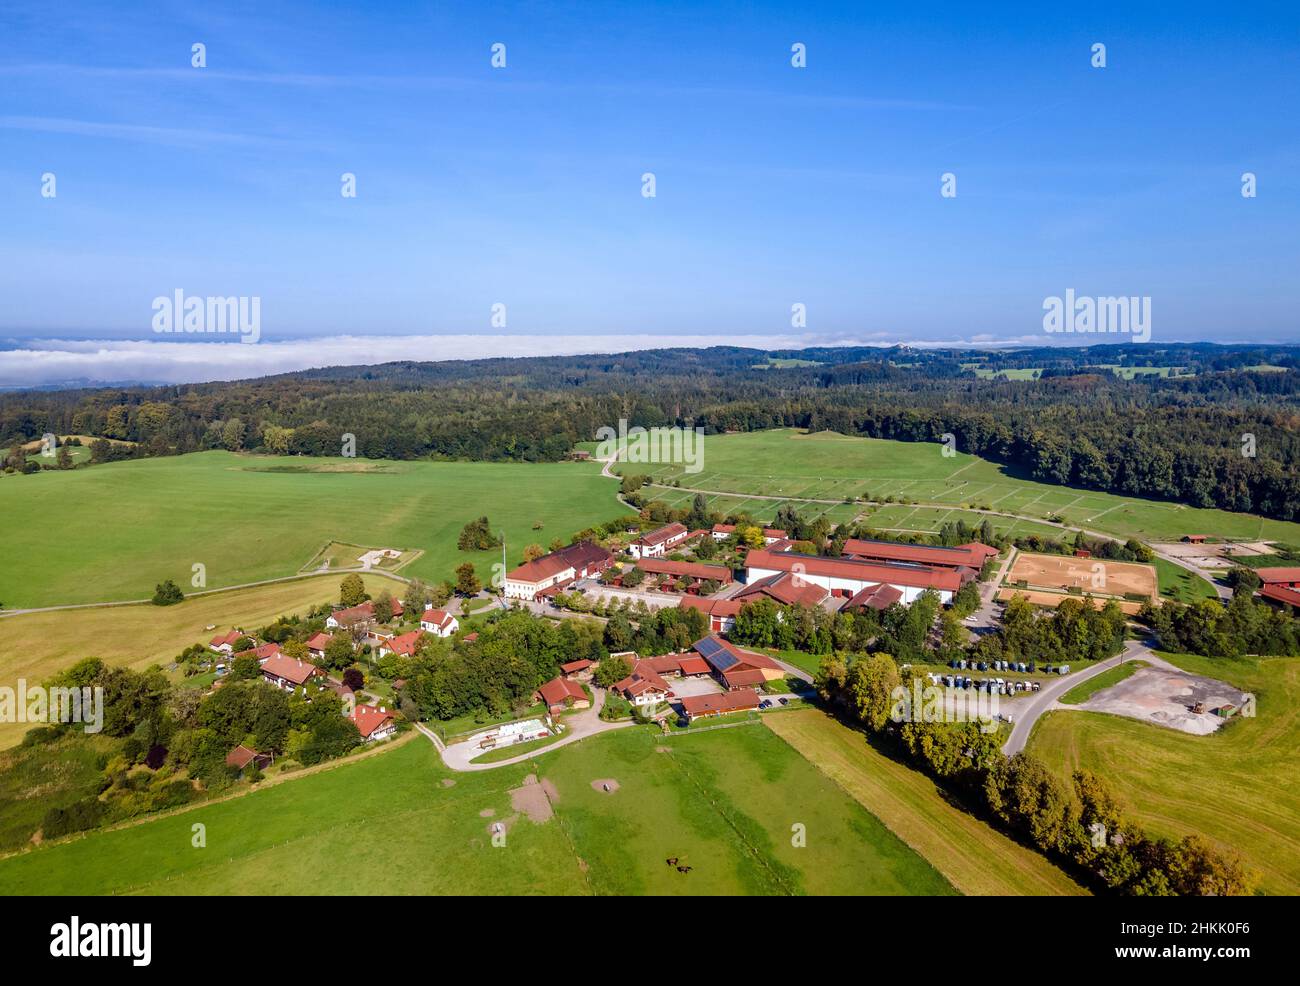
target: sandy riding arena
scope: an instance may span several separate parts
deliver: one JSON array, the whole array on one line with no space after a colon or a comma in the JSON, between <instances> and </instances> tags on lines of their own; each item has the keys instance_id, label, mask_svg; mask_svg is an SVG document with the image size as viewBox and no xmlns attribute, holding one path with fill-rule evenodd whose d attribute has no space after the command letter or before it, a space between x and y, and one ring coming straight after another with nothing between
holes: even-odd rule
<instances>
[{"instance_id":1,"label":"sandy riding arena","mask_svg":"<svg viewBox=\"0 0 1300 986\"><path fill-rule=\"evenodd\" d=\"M1156 595L1158 584L1155 568L1151 565L1066 556L1021 553L1017 557L1007 578L1007 585L1013 589L1017 582L1024 581L1030 589L1044 589L1061 592L1074 588L1099 596L1123 597L1127 594L1135 594L1150 598Z\"/></svg>"}]
</instances>

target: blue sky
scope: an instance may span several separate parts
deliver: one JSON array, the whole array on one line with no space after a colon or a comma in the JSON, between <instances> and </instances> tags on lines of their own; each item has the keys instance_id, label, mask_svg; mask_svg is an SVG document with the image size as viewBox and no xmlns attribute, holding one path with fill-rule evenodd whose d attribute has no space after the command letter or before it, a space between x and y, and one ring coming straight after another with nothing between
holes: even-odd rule
<instances>
[{"instance_id":1,"label":"blue sky","mask_svg":"<svg viewBox=\"0 0 1300 986\"><path fill-rule=\"evenodd\" d=\"M1120 4L1077 4L1073 10L958 4L614 4L65 4L56 9L7 5L0 18L0 337L150 339L151 299L173 293L260 296L264 343L339 336L481 336L485 353L547 339L801 337L814 341L1042 341L1042 299L1065 292L1151 296L1154 340L1300 341L1292 290L1300 264L1300 16L1292 6L1179 5L1177 17ZM1258 198L1240 196L1241 172L1258 174ZM791 329L790 305L807 305L807 330ZM807 69L790 67L792 43L807 44ZM939 196L942 173L957 175L957 198ZM357 175L357 198L340 196L341 173ZM190 67L192 43L207 45L207 68ZM490 327L492 304L507 305L507 329ZM490 67L492 43L506 44L507 68ZM43 173L56 174L57 199L40 197ZM1090 67L1093 43L1107 44L1107 67ZM642 173L656 174L657 197L641 197Z\"/></svg>"}]
</instances>

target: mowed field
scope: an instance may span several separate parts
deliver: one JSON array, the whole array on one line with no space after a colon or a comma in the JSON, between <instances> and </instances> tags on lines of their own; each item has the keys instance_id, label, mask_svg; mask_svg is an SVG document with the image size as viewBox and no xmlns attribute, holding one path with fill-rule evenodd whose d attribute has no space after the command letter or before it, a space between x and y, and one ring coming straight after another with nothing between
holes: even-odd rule
<instances>
[{"instance_id":1,"label":"mowed field","mask_svg":"<svg viewBox=\"0 0 1300 986\"><path fill-rule=\"evenodd\" d=\"M1234 720L1210 736L1195 736L1117 716L1079 711L1053 711L1044 716L1035 727L1028 749L1066 777L1077 767L1091 768L1106 778L1134 816L1155 833L1176 839L1197 832L1241 853L1262 876L1261 890L1271 894L1300 895L1300 732L1300 658L1226 660L1162 654L1188 672L1216 677L1255 694L1258 712L1254 718Z\"/></svg>"},{"instance_id":2,"label":"mowed field","mask_svg":"<svg viewBox=\"0 0 1300 986\"><path fill-rule=\"evenodd\" d=\"M524 764L464 775L448 771L424 737L414 737L389 752L187 811L0 859L0 894L538 894L952 894L954 889L928 864L762 724L680 735L666 741L653 729L634 728L597 736ZM530 820L511 800L530 772L550 791L551 818ZM206 848L192 847L192 825L206 826ZM505 825L505 845L493 846L491 825ZM791 844L794 825L805 826L806 846ZM685 875L664 863L671 856L693 869ZM617 789L607 794L596 780L617 780ZM347 865L338 863L341 850L352 855Z\"/></svg>"},{"instance_id":3,"label":"mowed field","mask_svg":"<svg viewBox=\"0 0 1300 986\"><path fill-rule=\"evenodd\" d=\"M1060 537L1059 529L1033 523L1033 519L1059 515L1064 523L1117 536L1154 540L1176 540L1185 533L1210 531L1221 537L1278 540L1300 543L1300 524L1266 519L1254 516L1051 485L1016 477L1001 466L961 452L945 458L940 445L852 437L829 432L807 434L791 429L705 437L702 472L688 474L680 464L660 467L620 466L626 472L652 471L660 482L681 482L681 489L647 491L675 505L688 503L695 490L715 490L729 495L710 506L725 513L738 501L758 518L770 517L786 497L798 507L801 499L841 501L847 497L899 497L944 509L895 504L874 508L837 502L800 508L810 514L825 512L834 522L861 515L874 527L899 530L937 531L940 523L963 516L963 507L981 506L1032 518L1013 530L1016 534L1043 533ZM978 523L981 515L967 512L966 520Z\"/></svg>"},{"instance_id":4,"label":"mowed field","mask_svg":"<svg viewBox=\"0 0 1300 986\"><path fill-rule=\"evenodd\" d=\"M803 709L765 717L765 723L935 866L962 893L972 895L1080 895L1088 891L1039 854L1015 842L954 804L929 777L888 757L870 745L865 736L815 709Z\"/></svg>"},{"instance_id":5,"label":"mowed field","mask_svg":"<svg viewBox=\"0 0 1300 986\"><path fill-rule=\"evenodd\" d=\"M4 519L4 536L0 543L0 604L9 609L76 603L148 598L157 582L169 577L188 591L194 563L204 564L209 588L293 575L332 540L379 548L422 549L424 553L401 573L429 581L450 578L456 565L472 559L486 582L500 551L460 553L455 544L462 525L483 514L506 536L511 565L529 542L547 543L627 511L615 500L615 485L592 463L521 464L404 462L247 456L215 451L174 457L105 464L76 471L7 478L0 483L0 514Z\"/></svg>"},{"instance_id":6,"label":"mowed field","mask_svg":"<svg viewBox=\"0 0 1300 986\"><path fill-rule=\"evenodd\" d=\"M305 612L313 605L337 600L340 575L331 575L195 596L175 606L161 607L146 604L41 612L0 617L0 681L12 686L20 677L35 685L85 657L99 657L107 663L142 668L154 663L166 664L192 643L207 643L215 633L204 629L213 624L223 632L236 625L253 631L282 615ZM0 750L19 742L28 724L0 722ZM386 588L398 596L403 584L375 574L363 578L372 596Z\"/></svg>"}]
</instances>

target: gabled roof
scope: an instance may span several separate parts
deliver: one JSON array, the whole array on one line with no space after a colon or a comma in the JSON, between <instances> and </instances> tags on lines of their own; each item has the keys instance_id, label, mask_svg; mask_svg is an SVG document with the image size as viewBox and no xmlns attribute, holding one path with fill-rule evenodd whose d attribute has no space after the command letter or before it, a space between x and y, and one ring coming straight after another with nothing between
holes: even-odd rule
<instances>
[{"instance_id":1,"label":"gabled roof","mask_svg":"<svg viewBox=\"0 0 1300 986\"><path fill-rule=\"evenodd\" d=\"M684 711L692 717L708 713L724 714L747 709L757 709L760 703L759 695L751 689L744 688L719 694L710 694L684 697L681 701Z\"/></svg>"},{"instance_id":2,"label":"gabled roof","mask_svg":"<svg viewBox=\"0 0 1300 986\"><path fill-rule=\"evenodd\" d=\"M235 768L241 770L254 760L258 755L257 751L249 748L241 744L233 748L228 754L225 760L227 765Z\"/></svg>"},{"instance_id":3,"label":"gabled roof","mask_svg":"<svg viewBox=\"0 0 1300 986\"><path fill-rule=\"evenodd\" d=\"M330 644L333 639L331 635L322 632L314 635L306 641L306 647L310 650L318 650L322 651Z\"/></svg>"},{"instance_id":4,"label":"gabled roof","mask_svg":"<svg viewBox=\"0 0 1300 986\"><path fill-rule=\"evenodd\" d=\"M400 635L394 636L382 642L381 646L400 656L413 656L424 633L420 630L415 630Z\"/></svg>"},{"instance_id":5,"label":"gabled roof","mask_svg":"<svg viewBox=\"0 0 1300 986\"><path fill-rule=\"evenodd\" d=\"M903 597L903 592L892 585L877 584L865 587L848 600L842 608L847 610L852 608L867 607L877 610L883 610L901 601Z\"/></svg>"},{"instance_id":6,"label":"gabled roof","mask_svg":"<svg viewBox=\"0 0 1300 986\"><path fill-rule=\"evenodd\" d=\"M440 628L446 626L454 619L450 614L443 610L430 608L424 611L421 617L421 622L432 624Z\"/></svg>"},{"instance_id":7,"label":"gabled roof","mask_svg":"<svg viewBox=\"0 0 1300 986\"><path fill-rule=\"evenodd\" d=\"M246 635L233 629L227 633L214 637L211 639L209 646L215 648L223 645L231 647Z\"/></svg>"},{"instance_id":8,"label":"gabled roof","mask_svg":"<svg viewBox=\"0 0 1300 986\"><path fill-rule=\"evenodd\" d=\"M236 653L232 656L237 657L253 656L260 662L265 662L266 660L282 653L278 643L271 642L262 644L254 648Z\"/></svg>"},{"instance_id":9,"label":"gabled roof","mask_svg":"<svg viewBox=\"0 0 1300 986\"><path fill-rule=\"evenodd\" d=\"M1257 574L1265 585L1300 581L1300 567L1271 567L1269 568L1259 568L1255 570Z\"/></svg>"},{"instance_id":10,"label":"gabled roof","mask_svg":"<svg viewBox=\"0 0 1300 986\"><path fill-rule=\"evenodd\" d=\"M649 546L659 544L680 536L684 536L687 532L687 528L681 523L672 523L645 533L638 539L638 543Z\"/></svg>"},{"instance_id":11,"label":"gabled roof","mask_svg":"<svg viewBox=\"0 0 1300 986\"><path fill-rule=\"evenodd\" d=\"M797 604L811 607L820 604L829 594L828 590L817 584L799 579L796 573L781 572L774 575L763 577L752 582L731 598L736 600L751 601L757 597L766 595L782 605L792 605Z\"/></svg>"},{"instance_id":12,"label":"gabled roof","mask_svg":"<svg viewBox=\"0 0 1300 986\"><path fill-rule=\"evenodd\" d=\"M586 700L586 694L580 685L566 678L556 677L540 686L538 690L544 701L551 707L563 705L569 700Z\"/></svg>"},{"instance_id":13,"label":"gabled roof","mask_svg":"<svg viewBox=\"0 0 1300 986\"><path fill-rule=\"evenodd\" d=\"M277 677L297 685L305 684L310 678L324 673L312 663L292 658L280 652L262 664L261 670L264 675Z\"/></svg>"},{"instance_id":14,"label":"gabled roof","mask_svg":"<svg viewBox=\"0 0 1300 986\"><path fill-rule=\"evenodd\" d=\"M1278 602L1300 607L1300 591L1288 588L1278 584L1264 585L1258 592L1261 597Z\"/></svg>"},{"instance_id":15,"label":"gabled roof","mask_svg":"<svg viewBox=\"0 0 1300 986\"><path fill-rule=\"evenodd\" d=\"M807 576L829 577L949 591L955 592L961 588L961 578L955 571L919 566L880 564L850 559L808 555L794 552L775 552L762 549L751 549L747 554L745 564L750 569L782 571L798 571Z\"/></svg>"},{"instance_id":16,"label":"gabled roof","mask_svg":"<svg viewBox=\"0 0 1300 986\"><path fill-rule=\"evenodd\" d=\"M697 609L711 616L726 617L737 615L743 605L743 601L738 601L734 599L717 599L695 596L683 596L679 602L679 608L690 608Z\"/></svg>"},{"instance_id":17,"label":"gabled roof","mask_svg":"<svg viewBox=\"0 0 1300 986\"><path fill-rule=\"evenodd\" d=\"M715 634L711 634L692 645L695 652L708 663L715 672L724 673L733 668L738 670L757 669L780 670L780 665L771 658L759 653L741 648Z\"/></svg>"},{"instance_id":18,"label":"gabled roof","mask_svg":"<svg viewBox=\"0 0 1300 986\"><path fill-rule=\"evenodd\" d=\"M988 558L996 556L999 552L995 548L976 542L954 547L910 544L898 542L870 539L847 539L843 546L843 553L846 557L888 562L897 562L951 568L962 566L976 570L980 569Z\"/></svg>"},{"instance_id":19,"label":"gabled roof","mask_svg":"<svg viewBox=\"0 0 1300 986\"><path fill-rule=\"evenodd\" d=\"M586 541L581 541L524 564L509 572L506 577L510 580L534 584L547 580L570 568L578 569L612 560L612 556L608 551L596 544Z\"/></svg>"},{"instance_id":20,"label":"gabled roof","mask_svg":"<svg viewBox=\"0 0 1300 986\"><path fill-rule=\"evenodd\" d=\"M666 694L669 690L669 686L647 661L638 661L631 674L614 685L615 690L623 693L629 697L634 697L651 690Z\"/></svg>"},{"instance_id":21,"label":"gabled roof","mask_svg":"<svg viewBox=\"0 0 1300 986\"><path fill-rule=\"evenodd\" d=\"M575 661L566 663L561 665L560 669L562 673L567 674L578 672L593 666L595 662L588 659L582 659Z\"/></svg>"},{"instance_id":22,"label":"gabled roof","mask_svg":"<svg viewBox=\"0 0 1300 986\"><path fill-rule=\"evenodd\" d=\"M651 558L638 560L638 568L649 574L662 574L688 577L703 580L715 580L721 583L730 583L733 578L731 570L724 566Z\"/></svg>"},{"instance_id":23,"label":"gabled roof","mask_svg":"<svg viewBox=\"0 0 1300 986\"><path fill-rule=\"evenodd\" d=\"M344 625L352 623L370 621L375 619L375 602L371 599L356 606L337 610L331 613L331 617L340 624ZM401 601L395 598L392 601L392 614L395 619L404 613Z\"/></svg>"},{"instance_id":24,"label":"gabled roof","mask_svg":"<svg viewBox=\"0 0 1300 986\"><path fill-rule=\"evenodd\" d=\"M367 738L386 725L394 721L393 714L384 708L371 705L356 705L350 716L363 738Z\"/></svg>"}]
</instances>

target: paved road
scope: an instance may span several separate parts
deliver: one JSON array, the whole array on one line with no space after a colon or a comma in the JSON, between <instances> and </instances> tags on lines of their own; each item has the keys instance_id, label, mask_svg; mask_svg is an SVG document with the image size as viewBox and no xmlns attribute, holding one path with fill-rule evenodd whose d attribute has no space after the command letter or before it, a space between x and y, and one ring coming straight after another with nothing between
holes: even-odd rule
<instances>
[{"instance_id":1,"label":"paved road","mask_svg":"<svg viewBox=\"0 0 1300 986\"><path fill-rule=\"evenodd\" d=\"M1010 755L1023 751L1030 737L1034 724L1045 713L1055 708L1073 708L1059 705L1059 698L1075 686L1125 662L1140 659L1153 666L1176 670L1173 665L1155 656L1146 642L1131 640L1126 643L1124 652L1117 657L1105 660L1091 667L1045 683L1041 691L1037 693L1026 703L1017 707L1017 717L1010 736L1003 748L1003 752Z\"/></svg>"},{"instance_id":2,"label":"paved road","mask_svg":"<svg viewBox=\"0 0 1300 986\"><path fill-rule=\"evenodd\" d=\"M566 716L563 721L567 733L560 739L547 746L506 759L489 763L474 763L469 757L477 750L468 741L445 746L428 729L421 729L438 748L444 762L452 770L463 772L487 770L527 761L556 749L572 744L593 735L635 725L634 721L606 722L599 719L599 713L605 702L605 690L592 685L594 702L591 708Z\"/></svg>"}]
</instances>

